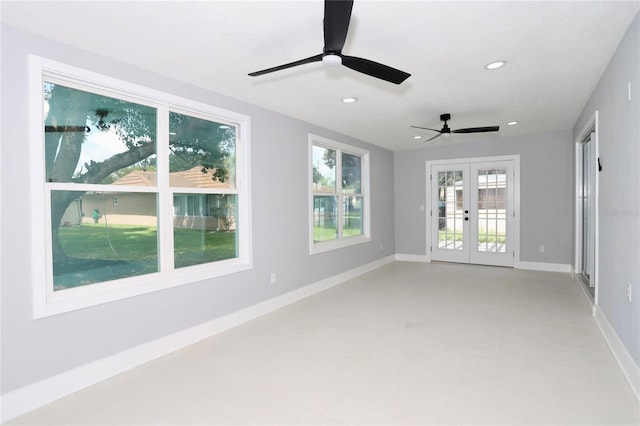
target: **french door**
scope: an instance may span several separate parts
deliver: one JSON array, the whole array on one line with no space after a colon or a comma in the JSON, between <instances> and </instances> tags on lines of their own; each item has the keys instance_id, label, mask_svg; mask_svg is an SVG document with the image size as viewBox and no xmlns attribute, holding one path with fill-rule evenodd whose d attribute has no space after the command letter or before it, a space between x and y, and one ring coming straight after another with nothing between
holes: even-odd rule
<instances>
[{"instance_id":1,"label":"french door","mask_svg":"<svg viewBox=\"0 0 640 426\"><path fill-rule=\"evenodd\" d=\"M431 164L429 172L431 200L429 220L431 239L431 260L442 261L507 266L514 266L514 195L515 177L513 160L487 161Z\"/></svg>"}]
</instances>

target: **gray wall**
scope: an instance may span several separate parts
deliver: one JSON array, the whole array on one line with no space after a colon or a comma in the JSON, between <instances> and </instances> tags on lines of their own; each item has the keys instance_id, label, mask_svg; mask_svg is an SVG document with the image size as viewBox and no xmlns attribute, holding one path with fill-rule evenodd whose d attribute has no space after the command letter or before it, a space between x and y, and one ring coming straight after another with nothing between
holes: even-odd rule
<instances>
[{"instance_id":1,"label":"gray wall","mask_svg":"<svg viewBox=\"0 0 640 426\"><path fill-rule=\"evenodd\" d=\"M2 31L2 78L1 207L2 263L1 267L2 349L2 394L84 364L210 320L302 286L354 268L394 253L393 222L393 153L333 132L120 63L3 26ZM38 320L32 320L30 281L42 279L30 273L30 227L24 218L29 209L30 188L27 131L27 53L32 53L134 83L249 115L252 120L252 187L254 268L249 271L191 284ZM308 193L307 136L309 132L368 149L371 154L371 170L372 242L313 256L308 255ZM278 273L278 284L270 285L270 272ZM384 243L384 251L379 250L380 242Z\"/></svg>"},{"instance_id":2,"label":"gray wall","mask_svg":"<svg viewBox=\"0 0 640 426\"><path fill-rule=\"evenodd\" d=\"M426 255L426 221L427 207L424 212L420 211L420 205L428 206L426 199L426 161L520 154L520 261L571 264L572 242L572 193L573 173L571 132L565 131L523 137L503 138L496 136L458 142L453 140L445 145L395 153L395 180L396 252L401 254ZM545 245L544 254L539 251L539 245Z\"/></svg>"},{"instance_id":3,"label":"gray wall","mask_svg":"<svg viewBox=\"0 0 640 426\"><path fill-rule=\"evenodd\" d=\"M636 362L640 367L640 15L637 15L627 32L588 101L573 130L574 137L578 137L579 133L593 116L595 111L599 111L599 146L603 169L599 174L599 239L598 244L600 257L599 266L599 306ZM633 303L629 303L626 297L627 282L632 284ZM628 100L628 82L632 88L631 101Z\"/></svg>"}]
</instances>

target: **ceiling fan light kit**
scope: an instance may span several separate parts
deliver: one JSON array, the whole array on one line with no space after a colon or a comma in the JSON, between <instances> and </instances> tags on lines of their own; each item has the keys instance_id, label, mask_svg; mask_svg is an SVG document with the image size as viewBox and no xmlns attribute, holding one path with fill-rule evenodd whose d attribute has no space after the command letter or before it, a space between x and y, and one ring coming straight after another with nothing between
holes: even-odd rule
<instances>
[{"instance_id":1,"label":"ceiling fan light kit","mask_svg":"<svg viewBox=\"0 0 640 426\"><path fill-rule=\"evenodd\" d=\"M257 76L313 62L322 62L326 65L333 66L343 65L355 71L396 84L400 84L412 74L363 58L343 55L342 50L346 40L354 0L347 1L325 0L324 9L324 47L322 53L311 57L255 72L249 73L249 76Z\"/></svg>"},{"instance_id":2,"label":"ceiling fan light kit","mask_svg":"<svg viewBox=\"0 0 640 426\"><path fill-rule=\"evenodd\" d=\"M333 53L329 53L324 55L322 58L322 61L324 65L332 67L336 67L340 65L342 65L342 60L341 56L338 55Z\"/></svg>"}]
</instances>

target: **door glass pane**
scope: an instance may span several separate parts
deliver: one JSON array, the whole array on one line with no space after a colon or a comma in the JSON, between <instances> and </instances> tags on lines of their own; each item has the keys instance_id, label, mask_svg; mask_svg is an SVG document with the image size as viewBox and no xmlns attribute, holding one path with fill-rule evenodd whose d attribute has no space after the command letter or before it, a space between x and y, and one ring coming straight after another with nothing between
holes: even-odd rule
<instances>
[{"instance_id":1,"label":"door glass pane","mask_svg":"<svg viewBox=\"0 0 640 426\"><path fill-rule=\"evenodd\" d=\"M507 176L506 169L502 168L484 168L478 170L478 180L477 184L478 198L477 212L478 216L478 228L477 232L478 246L478 251L485 252L505 253L506 251L507 193Z\"/></svg>"},{"instance_id":2,"label":"door glass pane","mask_svg":"<svg viewBox=\"0 0 640 426\"><path fill-rule=\"evenodd\" d=\"M319 242L323 241L334 240L338 238L338 233L337 208L338 200L336 196L314 196L313 223L313 236L314 242Z\"/></svg>"},{"instance_id":3,"label":"door glass pane","mask_svg":"<svg viewBox=\"0 0 640 426\"><path fill-rule=\"evenodd\" d=\"M346 196L344 202L343 227L343 236L346 237L358 235L363 235L363 198L354 196Z\"/></svg>"},{"instance_id":4,"label":"door glass pane","mask_svg":"<svg viewBox=\"0 0 640 426\"><path fill-rule=\"evenodd\" d=\"M464 214L462 202L463 198L463 174L461 170L443 171L437 173L438 189L438 221L439 227L438 248L446 250L463 250L463 228Z\"/></svg>"},{"instance_id":5,"label":"door glass pane","mask_svg":"<svg viewBox=\"0 0 640 426\"><path fill-rule=\"evenodd\" d=\"M151 273L158 271L157 215L157 197L155 193L55 191L51 192L52 200L51 204L53 269L54 291ZM57 220L56 210L60 204L66 206L61 219Z\"/></svg>"},{"instance_id":6,"label":"door glass pane","mask_svg":"<svg viewBox=\"0 0 640 426\"><path fill-rule=\"evenodd\" d=\"M174 265L178 268L234 258L238 256L237 232L237 196L233 194L184 194L176 193L173 200L174 208L173 220L174 244Z\"/></svg>"}]
</instances>

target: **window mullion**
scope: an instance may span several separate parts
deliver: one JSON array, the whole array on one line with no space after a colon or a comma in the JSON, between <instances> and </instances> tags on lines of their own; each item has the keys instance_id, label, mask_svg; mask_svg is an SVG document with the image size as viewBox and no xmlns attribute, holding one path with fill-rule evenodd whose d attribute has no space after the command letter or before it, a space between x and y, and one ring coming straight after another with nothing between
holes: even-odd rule
<instances>
[{"instance_id":1,"label":"window mullion","mask_svg":"<svg viewBox=\"0 0 640 426\"><path fill-rule=\"evenodd\" d=\"M338 239L343 239L343 226L344 222L343 218L344 212L344 199L342 185L342 149L336 149L336 191L338 207L337 206L338 235Z\"/></svg>"},{"instance_id":2,"label":"window mullion","mask_svg":"<svg viewBox=\"0 0 640 426\"><path fill-rule=\"evenodd\" d=\"M174 245L173 220L173 192L170 187L169 176L169 108L165 104L157 108L157 137L156 146L157 158L158 226L159 266L161 273L167 274L174 270L174 260L173 249Z\"/></svg>"}]
</instances>

